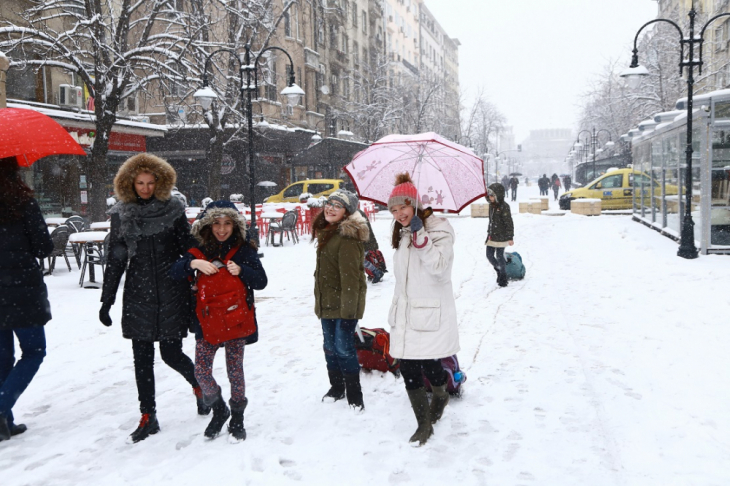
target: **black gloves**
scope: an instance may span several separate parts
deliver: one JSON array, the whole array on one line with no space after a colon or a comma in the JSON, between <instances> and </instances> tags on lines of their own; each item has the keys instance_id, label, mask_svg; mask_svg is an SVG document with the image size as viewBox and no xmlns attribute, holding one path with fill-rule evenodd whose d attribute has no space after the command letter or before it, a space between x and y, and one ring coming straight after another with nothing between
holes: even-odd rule
<instances>
[{"instance_id":1,"label":"black gloves","mask_svg":"<svg viewBox=\"0 0 730 486\"><path fill-rule=\"evenodd\" d=\"M99 312L99 319L101 323L108 327L112 326L112 320L109 314L110 309L112 304L103 303L101 308Z\"/></svg>"}]
</instances>

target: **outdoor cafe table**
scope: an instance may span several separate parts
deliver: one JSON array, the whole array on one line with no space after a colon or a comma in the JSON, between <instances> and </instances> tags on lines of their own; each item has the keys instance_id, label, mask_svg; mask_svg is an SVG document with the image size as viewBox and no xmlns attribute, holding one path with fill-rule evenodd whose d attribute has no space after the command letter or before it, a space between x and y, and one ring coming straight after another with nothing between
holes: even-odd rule
<instances>
[{"instance_id":1,"label":"outdoor cafe table","mask_svg":"<svg viewBox=\"0 0 730 486\"><path fill-rule=\"evenodd\" d=\"M63 225L66 221L69 218L59 217L47 217L49 218L45 218L45 221L48 226L56 226Z\"/></svg>"},{"instance_id":2,"label":"outdoor cafe table","mask_svg":"<svg viewBox=\"0 0 730 486\"><path fill-rule=\"evenodd\" d=\"M111 225L111 221L106 221L102 222L95 222L91 223L90 228L91 230L95 230L106 231L110 230Z\"/></svg>"},{"instance_id":3,"label":"outdoor cafe table","mask_svg":"<svg viewBox=\"0 0 730 486\"><path fill-rule=\"evenodd\" d=\"M85 248L85 244L94 244L100 247L108 233L104 231L89 231L87 232L82 232L74 233L69 236L69 242L82 244ZM99 283L95 281L95 264L89 263L89 280L88 284L84 285L84 288L100 288Z\"/></svg>"},{"instance_id":4,"label":"outdoor cafe table","mask_svg":"<svg viewBox=\"0 0 730 486\"><path fill-rule=\"evenodd\" d=\"M275 211L271 209L267 208L261 215L261 220L267 220L267 224L266 227L268 228L272 222L276 222L282 219L284 214L280 212ZM269 236L270 232L266 231L266 242L268 247L269 241ZM280 246L276 244L273 238L271 238L271 242L273 246Z\"/></svg>"}]
</instances>

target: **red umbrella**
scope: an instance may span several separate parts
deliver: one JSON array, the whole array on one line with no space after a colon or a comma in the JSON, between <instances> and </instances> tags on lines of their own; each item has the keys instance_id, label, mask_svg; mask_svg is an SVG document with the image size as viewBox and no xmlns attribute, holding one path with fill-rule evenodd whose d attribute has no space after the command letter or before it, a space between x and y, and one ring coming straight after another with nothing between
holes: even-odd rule
<instances>
[{"instance_id":1,"label":"red umbrella","mask_svg":"<svg viewBox=\"0 0 730 486\"><path fill-rule=\"evenodd\" d=\"M30 167L36 160L46 156L59 154L80 155L86 155L85 151L70 135L63 127L51 118L34 110L17 108L5 108L0 110L0 158L16 156L20 166Z\"/></svg>"}]
</instances>

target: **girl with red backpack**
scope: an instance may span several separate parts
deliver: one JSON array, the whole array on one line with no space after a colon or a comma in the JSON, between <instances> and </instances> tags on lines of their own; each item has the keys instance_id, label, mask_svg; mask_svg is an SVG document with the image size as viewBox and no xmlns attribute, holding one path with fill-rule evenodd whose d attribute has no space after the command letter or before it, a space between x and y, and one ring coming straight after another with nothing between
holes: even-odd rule
<instances>
[{"instance_id":1,"label":"girl with red backpack","mask_svg":"<svg viewBox=\"0 0 730 486\"><path fill-rule=\"evenodd\" d=\"M254 290L263 290L267 284L267 277L258 255L258 247L247 235L245 221L234 204L228 201L215 201L208 205L202 217L193 225L192 233L200 244L175 263L169 273L175 279L192 279L197 271L196 287L197 292L196 313L198 326L195 330L196 338L195 374L203 393L203 401L213 409L213 416L204 433L205 437L212 439L218 435L226 421L231 417L228 427L230 442L235 443L246 439L246 433L243 422L243 414L248 402L245 393L245 382L243 368L243 357L245 346L258 341L258 329L255 316L254 301ZM217 351L222 345L225 349L227 370L231 388L230 411L222 395L221 388L216 382L212 374L212 364ZM231 294L236 295L232 300L225 300Z\"/></svg>"}]
</instances>

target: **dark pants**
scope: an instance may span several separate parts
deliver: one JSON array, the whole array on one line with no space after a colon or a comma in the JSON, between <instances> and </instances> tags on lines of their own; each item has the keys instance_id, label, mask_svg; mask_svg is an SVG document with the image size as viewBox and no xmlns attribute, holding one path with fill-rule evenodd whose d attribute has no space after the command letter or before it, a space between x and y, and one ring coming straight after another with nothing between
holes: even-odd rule
<instances>
[{"instance_id":1,"label":"dark pants","mask_svg":"<svg viewBox=\"0 0 730 486\"><path fill-rule=\"evenodd\" d=\"M354 335L358 320L356 319L321 319L323 334L323 347L328 370L335 371L339 371L344 374L352 374L359 373L360 368L354 343Z\"/></svg>"},{"instance_id":2,"label":"dark pants","mask_svg":"<svg viewBox=\"0 0 730 486\"><path fill-rule=\"evenodd\" d=\"M506 272L506 261L504 257L505 248L499 248L495 247L487 246L486 251L486 256L488 260L497 272L498 274Z\"/></svg>"},{"instance_id":3,"label":"dark pants","mask_svg":"<svg viewBox=\"0 0 730 486\"><path fill-rule=\"evenodd\" d=\"M559 190L559 186L555 186L553 187L554 195L554 199L557 200L558 198Z\"/></svg>"},{"instance_id":4,"label":"dark pants","mask_svg":"<svg viewBox=\"0 0 730 486\"><path fill-rule=\"evenodd\" d=\"M515 187L511 189L511 199L512 201L516 201L517 193L517 187Z\"/></svg>"},{"instance_id":5,"label":"dark pants","mask_svg":"<svg viewBox=\"0 0 730 486\"><path fill-rule=\"evenodd\" d=\"M12 409L17 400L27 387L37 372L46 354L46 344L44 327L39 327L5 330L0 330L0 414L6 418L8 425L12 425L14 421ZM17 336L22 353L21 358L16 364L15 357L14 335Z\"/></svg>"},{"instance_id":6,"label":"dark pants","mask_svg":"<svg viewBox=\"0 0 730 486\"><path fill-rule=\"evenodd\" d=\"M420 360L402 359L400 362L400 371L405 383L406 390L415 390L424 387L423 376L424 374L432 386L441 386L445 384L447 380L447 375L442 366L440 359L426 359Z\"/></svg>"},{"instance_id":7,"label":"dark pants","mask_svg":"<svg viewBox=\"0 0 730 486\"><path fill-rule=\"evenodd\" d=\"M133 339L132 344L134 358L135 372L141 414L156 412L155 393L154 360L155 351L154 343ZM163 361L169 366L182 375L192 387L198 387L193 363L188 356L182 352L182 339L172 339L159 342L160 352Z\"/></svg>"}]
</instances>

